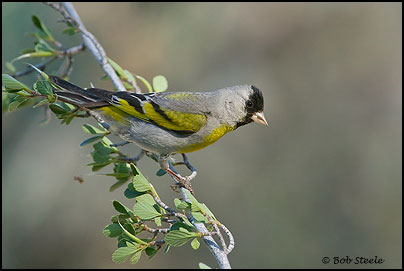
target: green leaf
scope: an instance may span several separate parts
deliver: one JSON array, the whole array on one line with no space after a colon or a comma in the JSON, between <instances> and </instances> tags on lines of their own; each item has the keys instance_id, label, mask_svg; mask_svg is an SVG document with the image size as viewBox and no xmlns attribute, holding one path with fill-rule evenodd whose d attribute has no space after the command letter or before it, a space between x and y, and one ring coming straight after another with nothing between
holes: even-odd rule
<instances>
[{"instance_id":1,"label":"green leaf","mask_svg":"<svg viewBox=\"0 0 404 271\"><path fill-rule=\"evenodd\" d=\"M114 200L113 203L113 207L114 205L115 210L123 214L129 214L130 210L131 209L129 209L121 203L118 201Z\"/></svg>"},{"instance_id":2,"label":"green leaf","mask_svg":"<svg viewBox=\"0 0 404 271\"><path fill-rule=\"evenodd\" d=\"M61 105L54 103L53 103L49 105L49 107L53 113L57 114L61 114L66 113L66 111Z\"/></svg>"},{"instance_id":3,"label":"green leaf","mask_svg":"<svg viewBox=\"0 0 404 271\"><path fill-rule=\"evenodd\" d=\"M97 135L99 136L95 136L87 139L80 144L80 147L84 146L97 140L103 138L103 136L101 135Z\"/></svg>"},{"instance_id":4,"label":"green leaf","mask_svg":"<svg viewBox=\"0 0 404 271\"><path fill-rule=\"evenodd\" d=\"M44 95L53 95L52 87L48 81L43 80L39 80L34 84L33 89L40 93Z\"/></svg>"},{"instance_id":5,"label":"green leaf","mask_svg":"<svg viewBox=\"0 0 404 271\"><path fill-rule=\"evenodd\" d=\"M55 50L48 45L43 39L41 39L35 44L34 48L36 53L37 52L54 52Z\"/></svg>"},{"instance_id":6,"label":"green leaf","mask_svg":"<svg viewBox=\"0 0 404 271\"><path fill-rule=\"evenodd\" d=\"M132 224L128 223L124 223L123 227L129 232L134 235L135 235L137 234Z\"/></svg>"},{"instance_id":7,"label":"green leaf","mask_svg":"<svg viewBox=\"0 0 404 271\"><path fill-rule=\"evenodd\" d=\"M2 76L2 83L5 87L7 92L12 93L12 92L16 92L22 90L26 90L30 92L31 92L29 88L24 84L20 82L11 76L7 74L3 73Z\"/></svg>"},{"instance_id":8,"label":"green leaf","mask_svg":"<svg viewBox=\"0 0 404 271\"><path fill-rule=\"evenodd\" d=\"M6 63L5 61L5 65L6 69L7 69L13 74L17 73L16 72L16 69L12 63L7 61Z\"/></svg>"},{"instance_id":9,"label":"green leaf","mask_svg":"<svg viewBox=\"0 0 404 271\"><path fill-rule=\"evenodd\" d=\"M141 195L143 195L146 193L144 192L140 192L134 189L133 183L129 183L127 188L124 193L125 197L129 198L130 199L135 198Z\"/></svg>"},{"instance_id":10,"label":"green leaf","mask_svg":"<svg viewBox=\"0 0 404 271\"><path fill-rule=\"evenodd\" d=\"M106 74L102 76L99 80L104 81L109 80L109 76Z\"/></svg>"},{"instance_id":11,"label":"green leaf","mask_svg":"<svg viewBox=\"0 0 404 271\"><path fill-rule=\"evenodd\" d=\"M201 215L203 216L202 214L198 214L198 212L202 212L201 211L207 214L211 217L216 220L215 216L213 214L209 209L204 203L199 203L193 195L187 190L184 191L184 192L187 198L192 202L191 209L193 216L195 213L195 218L200 221L202 220ZM206 219L207 218L203 219L206 220Z\"/></svg>"},{"instance_id":12,"label":"green leaf","mask_svg":"<svg viewBox=\"0 0 404 271\"><path fill-rule=\"evenodd\" d=\"M167 254L171 246L168 244L166 244L166 246L164 250L164 254Z\"/></svg>"},{"instance_id":13,"label":"green leaf","mask_svg":"<svg viewBox=\"0 0 404 271\"><path fill-rule=\"evenodd\" d=\"M93 134L102 134L106 133L106 130L101 130L89 124L84 124L82 127L82 128L86 133Z\"/></svg>"},{"instance_id":14,"label":"green leaf","mask_svg":"<svg viewBox=\"0 0 404 271\"><path fill-rule=\"evenodd\" d=\"M153 197L149 194L143 194L136 197L136 201L139 202L143 202L152 206L156 204L156 203ZM158 211L160 210L159 208Z\"/></svg>"},{"instance_id":15,"label":"green leaf","mask_svg":"<svg viewBox=\"0 0 404 271\"><path fill-rule=\"evenodd\" d=\"M48 103L48 99L44 99L42 100L38 103L33 106L33 108L35 108Z\"/></svg>"},{"instance_id":16,"label":"green leaf","mask_svg":"<svg viewBox=\"0 0 404 271\"><path fill-rule=\"evenodd\" d=\"M204 212L214 219L216 220L215 216L213 214L203 202L201 205L200 203L200 206Z\"/></svg>"},{"instance_id":17,"label":"green leaf","mask_svg":"<svg viewBox=\"0 0 404 271\"><path fill-rule=\"evenodd\" d=\"M191 204L188 203L184 201L182 201L177 198L175 198L174 201L175 207L178 209L182 210L186 209L190 209Z\"/></svg>"},{"instance_id":18,"label":"green leaf","mask_svg":"<svg viewBox=\"0 0 404 271\"><path fill-rule=\"evenodd\" d=\"M133 208L133 212L142 219L146 220L153 219L153 218L161 216L161 213L156 210L153 206L146 202L140 201L135 204Z\"/></svg>"},{"instance_id":19,"label":"green leaf","mask_svg":"<svg viewBox=\"0 0 404 271\"><path fill-rule=\"evenodd\" d=\"M124 71L117 63L112 60L113 59L108 58L108 62L116 72L118 75L120 77L125 75Z\"/></svg>"},{"instance_id":20,"label":"green leaf","mask_svg":"<svg viewBox=\"0 0 404 271\"><path fill-rule=\"evenodd\" d=\"M191 243L191 247L195 250L197 250L199 248L200 244L199 240L196 238L194 238Z\"/></svg>"},{"instance_id":21,"label":"green leaf","mask_svg":"<svg viewBox=\"0 0 404 271\"><path fill-rule=\"evenodd\" d=\"M65 121L66 125L69 125L73 119L74 117L74 115L71 115L67 117L66 116Z\"/></svg>"},{"instance_id":22,"label":"green leaf","mask_svg":"<svg viewBox=\"0 0 404 271\"><path fill-rule=\"evenodd\" d=\"M177 221L179 222L174 223L170 228L171 231L176 230L192 232L194 230L196 230L195 226L190 223L190 224L185 223L181 222Z\"/></svg>"},{"instance_id":23,"label":"green leaf","mask_svg":"<svg viewBox=\"0 0 404 271\"><path fill-rule=\"evenodd\" d=\"M127 80L128 79L130 81L134 82L135 84L136 80L132 73L127 70L124 70L124 74Z\"/></svg>"},{"instance_id":24,"label":"green leaf","mask_svg":"<svg viewBox=\"0 0 404 271\"><path fill-rule=\"evenodd\" d=\"M147 180L132 162L130 165L134 176L133 181L133 185L135 190L139 192L143 192L150 191L151 189L151 187L148 181Z\"/></svg>"},{"instance_id":25,"label":"green leaf","mask_svg":"<svg viewBox=\"0 0 404 271\"><path fill-rule=\"evenodd\" d=\"M76 109L76 107L70 104L64 102L60 102L60 106L63 107L66 112L68 112Z\"/></svg>"},{"instance_id":26,"label":"green leaf","mask_svg":"<svg viewBox=\"0 0 404 271\"><path fill-rule=\"evenodd\" d=\"M194 237L198 236L198 234L194 232L189 232L178 230L173 230L175 231L170 231L165 237L165 241L170 245L176 247L181 246L188 242L188 241Z\"/></svg>"},{"instance_id":27,"label":"green leaf","mask_svg":"<svg viewBox=\"0 0 404 271\"><path fill-rule=\"evenodd\" d=\"M134 235L131 233L121 225L119 221L118 222L118 223L121 227L122 231L123 230L127 237L131 238L129 239L139 244L147 245L147 243Z\"/></svg>"},{"instance_id":28,"label":"green leaf","mask_svg":"<svg viewBox=\"0 0 404 271\"><path fill-rule=\"evenodd\" d=\"M111 186L109 189L109 192L113 192L114 191L118 188L122 186L122 185L126 183L126 181L118 181L112 185Z\"/></svg>"},{"instance_id":29,"label":"green leaf","mask_svg":"<svg viewBox=\"0 0 404 271\"><path fill-rule=\"evenodd\" d=\"M111 147L107 146L101 142L99 142L93 145L95 151L103 155L107 155L113 152L113 149Z\"/></svg>"},{"instance_id":30,"label":"green leaf","mask_svg":"<svg viewBox=\"0 0 404 271\"><path fill-rule=\"evenodd\" d=\"M122 247L126 247L126 243L130 240L128 240L122 235L118 237L117 240L118 240L117 245L118 248Z\"/></svg>"},{"instance_id":31,"label":"green leaf","mask_svg":"<svg viewBox=\"0 0 404 271\"><path fill-rule=\"evenodd\" d=\"M106 161L108 162L97 164L99 163L91 163L86 165L88 166L92 166L92 171L97 171L103 168L113 162L111 161Z\"/></svg>"},{"instance_id":32,"label":"green leaf","mask_svg":"<svg viewBox=\"0 0 404 271\"><path fill-rule=\"evenodd\" d=\"M208 223L209 221L207 219L201 212L197 211L195 212L191 212L192 215L194 219L198 222Z\"/></svg>"},{"instance_id":33,"label":"green leaf","mask_svg":"<svg viewBox=\"0 0 404 271\"><path fill-rule=\"evenodd\" d=\"M187 198L192 202L191 209L193 212L197 212L203 210L202 206L201 205L196 199L188 190L184 190L184 192Z\"/></svg>"},{"instance_id":34,"label":"green leaf","mask_svg":"<svg viewBox=\"0 0 404 271\"><path fill-rule=\"evenodd\" d=\"M124 163L120 162L119 163L115 163L114 168L114 172L118 175L114 176L120 181L124 182L128 181L131 176L130 169L129 165L125 162Z\"/></svg>"},{"instance_id":35,"label":"green leaf","mask_svg":"<svg viewBox=\"0 0 404 271\"><path fill-rule=\"evenodd\" d=\"M108 162L112 162L108 159L110 159L109 155L105 155L100 153L96 151L92 152L91 153L92 157L95 163L96 162L98 164L103 164Z\"/></svg>"},{"instance_id":36,"label":"green leaf","mask_svg":"<svg viewBox=\"0 0 404 271\"><path fill-rule=\"evenodd\" d=\"M43 24L41 20L36 16L32 16L32 20L35 26L40 30L41 36L46 39L52 41L54 41L54 39L52 35L48 29L45 24Z\"/></svg>"},{"instance_id":37,"label":"green leaf","mask_svg":"<svg viewBox=\"0 0 404 271\"><path fill-rule=\"evenodd\" d=\"M103 232L106 237L108 237L112 238L117 237L122 234L122 230L118 223L112 223L105 227Z\"/></svg>"},{"instance_id":38,"label":"green leaf","mask_svg":"<svg viewBox=\"0 0 404 271\"><path fill-rule=\"evenodd\" d=\"M35 52L24 54L18 57L13 59L12 62L26 58L34 58L49 57L55 55L55 52L49 51L35 51Z\"/></svg>"},{"instance_id":39,"label":"green leaf","mask_svg":"<svg viewBox=\"0 0 404 271\"><path fill-rule=\"evenodd\" d=\"M124 173L129 175L131 171L131 170L128 163L124 162L119 162L121 163L116 163L114 169L115 172L118 173ZM110 147L109 147L110 149L112 148Z\"/></svg>"},{"instance_id":40,"label":"green leaf","mask_svg":"<svg viewBox=\"0 0 404 271\"><path fill-rule=\"evenodd\" d=\"M62 33L65 34L67 34L71 36L78 32L78 30L74 27L70 27L65 29L64 29Z\"/></svg>"},{"instance_id":41,"label":"green leaf","mask_svg":"<svg viewBox=\"0 0 404 271\"><path fill-rule=\"evenodd\" d=\"M126 219L130 218L129 217L129 215L127 215L119 213L120 214L117 214L111 217L111 222L115 223L116 224L120 227L120 223L125 223ZM118 222L119 221L119 224Z\"/></svg>"},{"instance_id":42,"label":"green leaf","mask_svg":"<svg viewBox=\"0 0 404 271\"><path fill-rule=\"evenodd\" d=\"M137 251L139 252L133 253L135 254L131 257L130 262L131 260L131 264L136 264L139 260L140 259L142 250Z\"/></svg>"},{"instance_id":43,"label":"green leaf","mask_svg":"<svg viewBox=\"0 0 404 271\"><path fill-rule=\"evenodd\" d=\"M42 24L40 20L37 16L33 15L32 18L32 20L35 26L42 31L43 31L42 28Z\"/></svg>"},{"instance_id":44,"label":"green leaf","mask_svg":"<svg viewBox=\"0 0 404 271\"><path fill-rule=\"evenodd\" d=\"M207 265L203 263L199 263L199 268L202 269L213 269Z\"/></svg>"},{"instance_id":45,"label":"green leaf","mask_svg":"<svg viewBox=\"0 0 404 271\"><path fill-rule=\"evenodd\" d=\"M185 217L181 217L181 218L185 224L189 227L194 228L193 224Z\"/></svg>"},{"instance_id":46,"label":"green leaf","mask_svg":"<svg viewBox=\"0 0 404 271\"><path fill-rule=\"evenodd\" d=\"M131 176L127 173L121 172L123 173L117 172L115 173L101 173L98 175L102 175L116 177L117 179L122 178L127 178Z\"/></svg>"},{"instance_id":47,"label":"green leaf","mask_svg":"<svg viewBox=\"0 0 404 271\"><path fill-rule=\"evenodd\" d=\"M157 226L160 227L162 226L162 217L156 217L155 219L154 217L154 221Z\"/></svg>"},{"instance_id":48,"label":"green leaf","mask_svg":"<svg viewBox=\"0 0 404 271\"><path fill-rule=\"evenodd\" d=\"M25 54L30 53L36 51L30 48L27 48L20 51L22 52L20 53Z\"/></svg>"},{"instance_id":49,"label":"green leaf","mask_svg":"<svg viewBox=\"0 0 404 271\"><path fill-rule=\"evenodd\" d=\"M106 137L108 136L104 136L102 140L103 143L111 149L111 150L115 151L119 150L115 147L111 147L112 143L113 144L109 138ZM99 127L103 128L102 126Z\"/></svg>"},{"instance_id":50,"label":"green leaf","mask_svg":"<svg viewBox=\"0 0 404 271\"><path fill-rule=\"evenodd\" d=\"M18 96L14 98L12 102L9 103L8 108L9 111L12 111L16 109L26 101L28 100L24 97L22 96Z\"/></svg>"},{"instance_id":51,"label":"green leaf","mask_svg":"<svg viewBox=\"0 0 404 271\"><path fill-rule=\"evenodd\" d=\"M147 88L149 92L153 92L152 86L150 84L146 79L141 76L137 75L136 74L136 78L140 79L142 82Z\"/></svg>"},{"instance_id":52,"label":"green leaf","mask_svg":"<svg viewBox=\"0 0 404 271\"><path fill-rule=\"evenodd\" d=\"M168 89L168 83L166 78L162 75L158 75L153 78L153 85L154 91L158 92L162 92Z\"/></svg>"},{"instance_id":53,"label":"green leaf","mask_svg":"<svg viewBox=\"0 0 404 271\"><path fill-rule=\"evenodd\" d=\"M133 88L133 86L127 82L125 81L122 82L124 87L125 87L126 90L132 90Z\"/></svg>"},{"instance_id":54,"label":"green leaf","mask_svg":"<svg viewBox=\"0 0 404 271\"><path fill-rule=\"evenodd\" d=\"M126 261L129 257L141 250L138 245L131 244L130 242L126 242L127 246L118 248L112 255L112 258L113 262L118 263L122 263Z\"/></svg>"},{"instance_id":55,"label":"green leaf","mask_svg":"<svg viewBox=\"0 0 404 271\"><path fill-rule=\"evenodd\" d=\"M166 171L162 169L159 169L156 173L157 176L162 176L166 174Z\"/></svg>"},{"instance_id":56,"label":"green leaf","mask_svg":"<svg viewBox=\"0 0 404 271\"><path fill-rule=\"evenodd\" d=\"M66 26L73 27L76 25L74 24L73 23L69 21L65 21L65 23L68 25Z\"/></svg>"},{"instance_id":57,"label":"green leaf","mask_svg":"<svg viewBox=\"0 0 404 271\"><path fill-rule=\"evenodd\" d=\"M149 260L151 258L156 254L158 250L152 247L147 247L145 250L146 255L149 256Z\"/></svg>"}]
</instances>

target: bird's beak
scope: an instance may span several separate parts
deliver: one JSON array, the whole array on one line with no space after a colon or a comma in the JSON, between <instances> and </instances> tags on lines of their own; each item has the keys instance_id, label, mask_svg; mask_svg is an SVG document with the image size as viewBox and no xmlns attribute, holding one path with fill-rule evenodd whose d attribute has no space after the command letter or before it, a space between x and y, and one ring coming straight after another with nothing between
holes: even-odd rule
<instances>
[{"instance_id":1,"label":"bird's beak","mask_svg":"<svg viewBox=\"0 0 404 271\"><path fill-rule=\"evenodd\" d=\"M263 112L257 112L250 118L254 121L253 122L261 124L268 126L268 123L265 118Z\"/></svg>"}]
</instances>

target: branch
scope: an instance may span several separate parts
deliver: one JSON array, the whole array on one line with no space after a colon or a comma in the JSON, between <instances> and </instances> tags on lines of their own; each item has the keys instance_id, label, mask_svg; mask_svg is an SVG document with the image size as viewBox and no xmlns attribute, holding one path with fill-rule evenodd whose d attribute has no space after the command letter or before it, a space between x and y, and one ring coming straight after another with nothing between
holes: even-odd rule
<instances>
[{"instance_id":1,"label":"branch","mask_svg":"<svg viewBox=\"0 0 404 271\"><path fill-rule=\"evenodd\" d=\"M118 91L127 91L117 75L114 70L108 62L107 57L105 51L101 45L97 40L92 33L91 33L86 29L73 5L69 2L63 2L63 10L57 3L51 2L44 2L48 5L55 9L64 16L65 20L73 22L81 33L82 39L83 37L84 44L93 55L101 67L111 80L113 84Z\"/></svg>"},{"instance_id":2,"label":"branch","mask_svg":"<svg viewBox=\"0 0 404 271\"><path fill-rule=\"evenodd\" d=\"M227 257L227 255L231 250L234 246L234 240L230 233L231 238L229 237L231 241L229 246L227 249L223 246L224 249L220 248L219 246L210 234L208 230L204 224L196 221L190 212L188 214L188 218L190 221L196 228L200 232L207 234L202 237L205 243L206 244L218 263L220 269L231 269L230 263ZM185 193L186 189L182 188L180 190L181 195L185 202L192 203L188 198ZM169 163L171 170L175 171L173 164ZM192 172L194 168L189 162L186 158L186 163L190 164ZM222 241L221 234L219 230L217 233ZM175 182L178 183L176 179L170 175ZM186 156L183 156L185 161ZM214 222L213 225L217 225ZM229 232L227 228L225 229ZM224 241L221 242L224 243Z\"/></svg>"}]
</instances>

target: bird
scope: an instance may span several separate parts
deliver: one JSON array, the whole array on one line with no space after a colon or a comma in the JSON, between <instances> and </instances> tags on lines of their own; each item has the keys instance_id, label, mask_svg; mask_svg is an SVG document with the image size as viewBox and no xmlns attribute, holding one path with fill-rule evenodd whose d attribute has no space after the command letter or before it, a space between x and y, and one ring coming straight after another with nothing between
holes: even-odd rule
<instances>
[{"instance_id":1,"label":"bird","mask_svg":"<svg viewBox=\"0 0 404 271\"><path fill-rule=\"evenodd\" d=\"M200 150L212 144L229 132L252 122L269 126L263 113L264 103L262 91L253 85L238 85L207 92L192 92L186 91L176 92L164 91L166 92L137 93L126 91L112 91L96 88L89 88L85 89L75 85L59 77L50 75L49 79L55 88L54 92L66 102L85 110L110 132L117 135L127 142L134 143L142 149L159 155L159 163L161 168L172 176L180 183L192 189L190 185L191 176L182 176L172 170L169 166L168 159L170 155L177 153L183 154Z\"/></svg>"}]
</instances>

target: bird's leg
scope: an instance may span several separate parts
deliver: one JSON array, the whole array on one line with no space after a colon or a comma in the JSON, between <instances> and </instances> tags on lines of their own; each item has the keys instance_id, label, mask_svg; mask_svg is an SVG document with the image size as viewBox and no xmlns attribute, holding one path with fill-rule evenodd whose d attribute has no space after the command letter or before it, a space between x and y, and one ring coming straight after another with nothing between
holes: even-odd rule
<instances>
[{"instance_id":1,"label":"bird's leg","mask_svg":"<svg viewBox=\"0 0 404 271\"><path fill-rule=\"evenodd\" d=\"M184 154L186 153L182 153L183 158L183 162L192 173L188 176L190 179L191 180L196 177L197 173L196 169L192 166L188 159L188 157Z\"/></svg>"},{"instance_id":2,"label":"bird's leg","mask_svg":"<svg viewBox=\"0 0 404 271\"><path fill-rule=\"evenodd\" d=\"M136 164L144 155L146 151L142 149L139 154L135 157L119 157L119 161L120 160L124 162L133 163L136 165ZM117 145L115 144L114 144L112 145ZM122 144L121 142L120 144Z\"/></svg>"},{"instance_id":3,"label":"bird's leg","mask_svg":"<svg viewBox=\"0 0 404 271\"><path fill-rule=\"evenodd\" d=\"M125 141L123 142L114 144L110 144L110 147L118 147L123 146L130 143L129 141Z\"/></svg>"},{"instance_id":4,"label":"bird's leg","mask_svg":"<svg viewBox=\"0 0 404 271\"><path fill-rule=\"evenodd\" d=\"M187 189L194 195L194 191L191 185L190 180L196 176L189 176L183 177L178 173L175 170L173 166L169 164L168 159L169 155L160 155L159 163L162 169L164 170L171 175L174 179L178 181L178 183L174 186L177 187L183 187Z\"/></svg>"}]
</instances>

